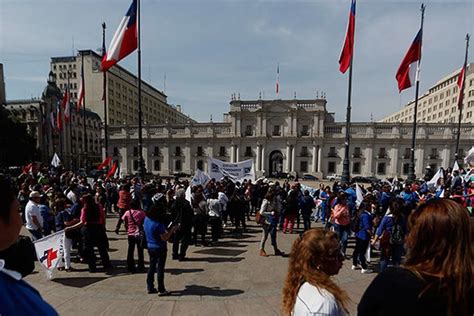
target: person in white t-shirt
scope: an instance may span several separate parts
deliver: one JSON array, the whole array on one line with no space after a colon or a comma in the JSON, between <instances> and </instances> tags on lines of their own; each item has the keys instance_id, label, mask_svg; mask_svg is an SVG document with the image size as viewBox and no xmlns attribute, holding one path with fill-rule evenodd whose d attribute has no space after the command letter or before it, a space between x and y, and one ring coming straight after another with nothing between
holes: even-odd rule
<instances>
[{"instance_id":1,"label":"person in white t-shirt","mask_svg":"<svg viewBox=\"0 0 474 316\"><path fill-rule=\"evenodd\" d=\"M294 241L290 257L288 272L283 291L283 315L301 316L302 315L312 315L343 316L348 314L347 303L349 299L347 295L330 277L337 274L342 266L344 258L339 244L339 240L336 233L318 228L314 228L308 230L301 236Z\"/></svg>"},{"instance_id":2,"label":"person in white t-shirt","mask_svg":"<svg viewBox=\"0 0 474 316\"><path fill-rule=\"evenodd\" d=\"M30 200L27 204L25 208L25 212L26 226L27 229L31 234L33 238L31 239L35 240L39 239L43 237L42 231L43 225L43 219L40 212L39 203L41 198L41 194L37 191L32 191L29 196Z\"/></svg>"}]
</instances>

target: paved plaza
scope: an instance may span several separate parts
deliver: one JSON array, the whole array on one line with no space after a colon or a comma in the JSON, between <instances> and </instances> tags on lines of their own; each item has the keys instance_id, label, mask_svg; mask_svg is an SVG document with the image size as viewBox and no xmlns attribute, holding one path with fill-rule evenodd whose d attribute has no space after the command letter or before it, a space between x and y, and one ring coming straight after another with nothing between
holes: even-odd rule
<instances>
[{"instance_id":1,"label":"paved plaza","mask_svg":"<svg viewBox=\"0 0 474 316\"><path fill-rule=\"evenodd\" d=\"M287 269L288 258L272 256L265 258L258 255L261 229L251 221L246 233L241 236L233 235L227 229L223 239L212 247L190 247L187 254L189 260L185 262L172 261L169 247L164 284L173 295L166 297L159 297L155 294L146 294L146 273L129 274L126 269L127 235L123 232L118 236L112 231L117 218L110 217L107 224L110 243L110 257L115 268L108 272L99 269L97 273L89 273L86 265L76 263L72 265L77 270L73 272L56 271L55 276L51 281L47 280L41 267L37 264L35 273L26 278L61 315L215 315L280 315L281 292ZM340 273L336 277L337 281L348 293L352 301L350 305L351 314L355 316L357 305L361 296L376 274L362 274L358 271L351 271L351 262L346 260ZM281 250L288 253L297 234L284 234L278 232L278 242ZM271 247L268 240L267 252L271 254ZM352 254L352 242L347 254ZM145 253L146 261L149 256Z\"/></svg>"}]
</instances>

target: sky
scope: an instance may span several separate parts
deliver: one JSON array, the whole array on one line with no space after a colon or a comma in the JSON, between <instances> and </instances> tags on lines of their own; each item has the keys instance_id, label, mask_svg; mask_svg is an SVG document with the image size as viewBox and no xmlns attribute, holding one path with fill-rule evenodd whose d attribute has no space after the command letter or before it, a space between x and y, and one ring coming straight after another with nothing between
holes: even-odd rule
<instances>
[{"instance_id":1,"label":"sky","mask_svg":"<svg viewBox=\"0 0 474 316\"><path fill-rule=\"evenodd\" d=\"M278 63L280 70L280 99L287 99L311 99L325 91L328 111L335 112L337 121L344 121L347 102L348 71L345 75L339 72L338 61L346 30L351 0L141 0L142 52L142 78L160 90L165 90L169 104L181 105L184 112L198 121L221 121L223 113L228 112L232 93L240 94L241 100L256 100L261 92L264 99L275 99L276 71ZM100 49L102 41L101 22L107 22L106 41L108 45L121 19L129 7L132 0L0 0L0 63L4 64L7 100L39 97L45 85L51 56L68 56L80 49ZM395 72L420 27L420 2L412 0L357 0L357 8L352 93L352 120L365 122L379 119L401 108L415 96L414 88L398 93ZM464 61L466 33L474 34L474 0L438 0L426 2L420 88L421 94L443 77L461 67ZM137 53L132 53L119 64L137 74Z\"/></svg>"}]
</instances>

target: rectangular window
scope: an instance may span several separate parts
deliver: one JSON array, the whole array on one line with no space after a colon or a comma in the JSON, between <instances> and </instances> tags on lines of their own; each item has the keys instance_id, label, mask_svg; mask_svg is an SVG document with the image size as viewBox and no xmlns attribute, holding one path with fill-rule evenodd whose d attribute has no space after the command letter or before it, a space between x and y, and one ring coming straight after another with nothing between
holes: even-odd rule
<instances>
[{"instance_id":1,"label":"rectangular window","mask_svg":"<svg viewBox=\"0 0 474 316\"><path fill-rule=\"evenodd\" d=\"M438 159L438 152L437 148L431 148L431 152L429 156L429 159Z\"/></svg>"},{"instance_id":2,"label":"rectangular window","mask_svg":"<svg viewBox=\"0 0 474 316\"><path fill-rule=\"evenodd\" d=\"M139 156L138 147L134 147L133 150L133 156L138 157Z\"/></svg>"},{"instance_id":3,"label":"rectangular window","mask_svg":"<svg viewBox=\"0 0 474 316\"><path fill-rule=\"evenodd\" d=\"M302 146L301 151L301 157L307 157L308 155L308 150L307 146Z\"/></svg>"},{"instance_id":4,"label":"rectangular window","mask_svg":"<svg viewBox=\"0 0 474 316\"><path fill-rule=\"evenodd\" d=\"M113 156L119 156L119 151L117 147L113 147Z\"/></svg>"},{"instance_id":5,"label":"rectangular window","mask_svg":"<svg viewBox=\"0 0 474 316\"><path fill-rule=\"evenodd\" d=\"M360 158L362 156L361 149L360 147L355 147L354 149L353 158Z\"/></svg>"},{"instance_id":6,"label":"rectangular window","mask_svg":"<svg viewBox=\"0 0 474 316\"><path fill-rule=\"evenodd\" d=\"M156 171L160 171L161 167L160 162L160 160L155 160L154 163L154 170Z\"/></svg>"},{"instance_id":7,"label":"rectangular window","mask_svg":"<svg viewBox=\"0 0 474 316\"><path fill-rule=\"evenodd\" d=\"M204 156L203 148L202 146L198 146L197 149L197 156Z\"/></svg>"},{"instance_id":8,"label":"rectangular window","mask_svg":"<svg viewBox=\"0 0 474 316\"><path fill-rule=\"evenodd\" d=\"M328 157L337 157L337 155L336 148L334 147L330 147L329 154L328 152Z\"/></svg>"},{"instance_id":9,"label":"rectangular window","mask_svg":"<svg viewBox=\"0 0 474 316\"><path fill-rule=\"evenodd\" d=\"M385 175L386 169L386 164L382 162L380 162L379 164L378 162L377 169L377 174L381 175Z\"/></svg>"},{"instance_id":10,"label":"rectangular window","mask_svg":"<svg viewBox=\"0 0 474 316\"><path fill-rule=\"evenodd\" d=\"M301 161L300 164L300 171L304 173L308 171L308 162L306 161Z\"/></svg>"},{"instance_id":11,"label":"rectangular window","mask_svg":"<svg viewBox=\"0 0 474 316\"><path fill-rule=\"evenodd\" d=\"M303 125L302 127L301 136L309 136L309 126L307 125Z\"/></svg>"},{"instance_id":12,"label":"rectangular window","mask_svg":"<svg viewBox=\"0 0 474 316\"><path fill-rule=\"evenodd\" d=\"M245 155L245 157L251 157L252 155L252 151L250 146L246 146Z\"/></svg>"},{"instance_id":13,"label":"rectangular window","mask_svg":"<svg viewBox=\"0 0 474 316\"><path fill-rule=\"evenodd\" d=\"M175 156L181 156L181 148L178 146L176 146L175 149Z\"/></svg>"},{"instance_id":14,"label":"rectangular window","mask_svg":"<svg viewBox=\"0 0 474 316\"><path fill-rule=\"evenodd\" d=\"M226 150L225 146L220 146L219 155L219 156L224 157L226 156Z\"/></svg>"},{"instance_id":15,"label":"rectangular window","mask_svg":"<svg viewBox=\"0 0 474 316\"><path fill-rule=\"evenodd\" d=\"M175 171L181 171L182 166L181 161L182 160L176 160L175 163Z\"/></svg>"},{"instance_id":16,"label":"rectangular window","mask_svg":"<svg viewBox=\"0 0 474 316\"><path fill-rule=\"evenodd\" d=\"M402 171L404 175L407 175L409 172L409 163L404 163L403 165L403 169Z\"/></svg>"},{"instance_id":17,"label":"rectangular window","mask_svg":"<svg viewBox=\"0 0 474 316\"><path fill-rule=\"evenodd\" d=\"M281 136L280 127L280 125L274 125L273 128L273 134L271 135L276 136Z\"/></svg>"},{"instance_id":18,"label":"rectangular window","mask_svg":"<svg viewBox=\"0 0 474 316\"><path fill-rule=\"evenodd\" d=\"M197 163L197 169L202 170L204 170L204 165L203 160L198 160Z\"/></svg>"},{"instance_id":19,"label":"rectangular window","mask_svg":"<svg viewBox=\"0 0 474 316\"><path fill-rule=\"evenodd\" d=\"M360 174L360 170L361 164L360 162L354 162L353 164L353 168L352 173L356 174Z\"/></svg>"},{"instance_id":20,"label":"rectangular window","mask_svg":"<svg viewBox=\"0 0 474 316\"><path fill-rule=\"evenodd\" d=\"M247 125L246 128L245 132L245 136L251 136L253 135L252 126L253 125Z\"/></svg>"},{"instance_id":21,"label":"rectangular window","mask_svg":"<svg viewBox=\"0 0 474 316\"><path fill-rule=\"evenodd\" d=\"M335 173L336 167L336 163L334 162L328 162L328 173Z\"/></svg>"},{"instance_id":22,"label":"rectangular window","mask_svg":"<svg viewBox=\"0 0 474 316\"><path fill-rule=\"evenodd\" d=\"M136 160L133 160L133 170L138 170L138 162L140 161Z\"/></svg>"},{"instance_id":23,"label":"rectangular window","mask_svg":"<svg viewBox=\"0 0 474 316\"><path fill-rule=\"evenodd\" d=\"M386 149L383 147L382 146L379 150L378 158L386 158L387 156Z\"/></svg>"}]
</instances>

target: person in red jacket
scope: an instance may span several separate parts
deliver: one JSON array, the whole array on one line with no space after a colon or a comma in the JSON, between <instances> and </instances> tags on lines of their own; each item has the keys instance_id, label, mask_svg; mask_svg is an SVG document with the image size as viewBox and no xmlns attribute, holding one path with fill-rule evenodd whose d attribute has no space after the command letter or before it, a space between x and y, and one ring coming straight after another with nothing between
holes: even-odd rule
<instances>
[{"instance_id":1,"label":"person in red jacket","mask_svg":"<svg viewBox=\"0 0 474 316\"><path fill-rule=\"evenodd\" d=\"M126 211L130 209L131 195L130 190L131 186L130 183L126 183L128 184L123 185L120 190L119 193L119 199L117 205L119 209L119 218L116 225L115 233L118 234L120 229L123 222L123 215L124 215Z\"/></svg>"}]
</instances>

